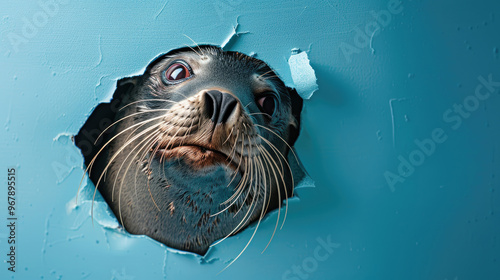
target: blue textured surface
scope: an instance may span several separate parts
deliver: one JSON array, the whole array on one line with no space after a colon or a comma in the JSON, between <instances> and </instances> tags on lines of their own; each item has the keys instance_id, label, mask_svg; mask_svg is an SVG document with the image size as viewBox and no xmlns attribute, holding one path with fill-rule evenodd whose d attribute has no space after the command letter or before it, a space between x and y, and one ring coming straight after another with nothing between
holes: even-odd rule
<instances>
[{"instance_id":1,"label":"blue textured surface","mask_svg":"<svg viewBox=\"0 0 500 280\"><path fill-rule=\"evenodd\" d=\"M1 186L0 191L0 259L6 259L6 169L12 165L18 168L17 273L8 272L6 262L0 266L0 279L197 279L372 279L500 279L500 214L499 195L500 173L500 86L480 87L478 98L474 96L482 78L500 82L500 1L402 1L402 5L393 5L393 0L351 1L322 0L289 2L217 0L194 3L172 0L153 3L113 1L59 1L56 8L45 9L36 1L22 2L3 1L0 16L0 153ZM151 59L170 49L193 44L183 33L200 43L226 44L226 48L252 53L275 68L288 84L292 84L288 60L294 47L306 51L318 79L319 90L305 104L302 133L296 148L317 187L301 189L300 200L291 201L286 223L265 252L261 254L274 228L275 212L261 225L255 239L242 256L228 269L216 276L244 247L252 232L248 230L219 244L205 260L171 251L145 237L131 237L91 222L85 202L74 210L74 200L82 173L82 158L68 136L76 134L96 105L110 98L118 78L139 73ZM462 116L454 104L466 104ZM378 24L371 10L383 15ZM329 240L334 244L326 249L320 246ZM428 145L419 149L419 141ZM228 41L233 32L239 35Z\"/></svg>"}]
</instances>

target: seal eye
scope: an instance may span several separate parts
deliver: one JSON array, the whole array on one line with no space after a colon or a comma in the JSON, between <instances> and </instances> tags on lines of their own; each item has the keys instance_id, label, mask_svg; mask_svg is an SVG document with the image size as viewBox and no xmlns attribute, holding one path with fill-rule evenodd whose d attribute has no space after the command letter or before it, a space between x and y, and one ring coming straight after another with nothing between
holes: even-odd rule
<instances>
[{"instance_id":1,"label":"seal eye","mask_svg":"<svg viewBox=\"0 0 500 280\"><path fill-rule=\"evenodd\" d=\"M257 99L257 103L261 111L266 114L270 117L273 115L276 109L276 101L274 96L272 95L265 95L267 96L263 96Z\"/></svg>"},{"instance_id":2,"label":"seal eye","mask_svg":"<svg viewBox=\"0 0 500 280\"><path fill-rule=\"evenodd\" d=\"M182 81L187 79L191 76L191 72L189 67L190 66L185 63L180 61L177 61L170 65L164 73L164 77L166 82L169 84L174 84Z\"/></svg>"}]
</instances>

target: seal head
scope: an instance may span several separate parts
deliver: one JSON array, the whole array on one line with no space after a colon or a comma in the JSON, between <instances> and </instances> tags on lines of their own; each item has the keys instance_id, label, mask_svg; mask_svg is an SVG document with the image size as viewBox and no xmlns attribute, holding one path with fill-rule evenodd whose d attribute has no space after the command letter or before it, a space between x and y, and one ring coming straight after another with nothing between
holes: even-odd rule
<instances>
[{"instance_id":1,"label":"seal head","mask_svg":"<svg viewBox=\"0 0 500 280\"><path fill-rule=\"evenodd\" d=\"M219 47L204 45L173 50L155 59L146 69L143 75L120 80L113 100L119 105L112 124L102 131L104 135L85 159L88 167L92 169L90 177L126 230L133 234L144 234L174 248L204 254L214 241L235 234L273 209L280 207L283 200L293 194L293 177L288 158L291 148L298 137L302 100L293 89L286 87L270 67L262 61L237 52L224 51ZM75 140L80 147L85 138L81 132Z\"/></svg>"}]
</instances>

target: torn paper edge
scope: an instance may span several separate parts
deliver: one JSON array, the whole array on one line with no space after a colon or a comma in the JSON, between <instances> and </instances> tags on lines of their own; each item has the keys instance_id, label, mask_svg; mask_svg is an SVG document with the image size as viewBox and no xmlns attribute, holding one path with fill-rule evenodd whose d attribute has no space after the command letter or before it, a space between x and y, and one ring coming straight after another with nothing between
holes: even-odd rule
<instances>
[{"instance_id":1,"label":"torn paper edge","mask_svg":"<svg viewBox=\"0 0 500 280\"><path fill-rule=\"evenodd\" d=\"M288 61L294 86L297 92L302 98L307 100L311 98L314 92L318 90L317 80L314 69L311 67L307 52L303 52L298 49L292 49L292 53Z\"/></svg>"}]
</instances>

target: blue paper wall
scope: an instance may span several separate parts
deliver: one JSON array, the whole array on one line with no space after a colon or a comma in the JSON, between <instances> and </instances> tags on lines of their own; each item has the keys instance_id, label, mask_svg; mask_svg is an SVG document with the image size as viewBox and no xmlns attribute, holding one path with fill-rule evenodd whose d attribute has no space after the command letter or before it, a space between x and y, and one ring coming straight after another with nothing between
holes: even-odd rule
<instances>
[{"instance_id":1,"label":"blue paper wall","mask_svg":"<svg viewBox=\"0 0 500 280\"><path fill-rule=\"evenodd\" d=\"M428 279L496 279L500 277L500 207L499 203L500 137L499 1L410 1L382 0L360 1L255 1L223 0L191 2L171 1L151 2L42 0L2 3L0 15L0 122L1 126L0 259L8 260L7 168L16 167L16 272L8 272L9 263L1 263L0 279L222 279ZM106 218L102 203L96 206L102 215L91 222L88 203L73 204L84 168L80 153L71 141L97 104L110 99L117 79L139 73L156 55L192 42L186 35L199 43L223 44L233 32L238 22L240 35L229 41L227 48L256 56L272 65L289 85L293 85L288 60L294 47L306 51L318 79L319 90L304 104L302 133L295 148L317 187L299 190L300 199L290 203L286 224L276 235L268 249L261 255L273 231L277 212L273 213L260 227L255 239L241 257L221 274L216 275L238 255L252 234L252 228L221 243L203 259L169 250L148 238L132 237L112 229L114 222Z\"/></svg>"}]
</instances>

